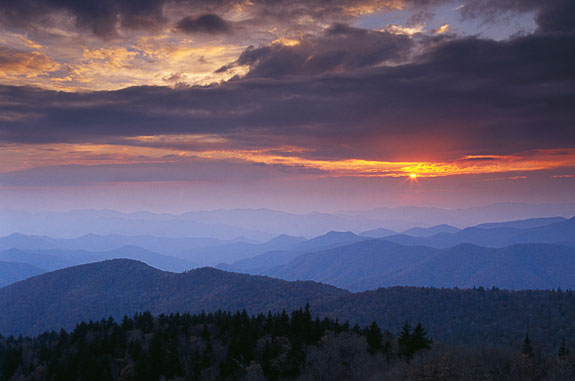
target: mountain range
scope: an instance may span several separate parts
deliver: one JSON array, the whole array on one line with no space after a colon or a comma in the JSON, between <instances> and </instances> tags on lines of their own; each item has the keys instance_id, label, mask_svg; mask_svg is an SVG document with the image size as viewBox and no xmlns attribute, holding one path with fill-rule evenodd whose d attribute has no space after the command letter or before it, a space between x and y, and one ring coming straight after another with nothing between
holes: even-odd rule
<instances>
[{"instance_id":1,"label":"mountain range","mask_svg":"<svg viewBox=\"0 0 575 381\"><path fill-rule=\"evenodd\" d=\"M278 250L266 251L261 254L251 257L239 260L230 265L224 264L219 264L218 268L226 270L242 272L257 273L262 272L269 268L285 264L305 253L339 246L361 241L368 239L357 235L351 232L336 232L332 231L312 239L300 242L289 250Z\"/></svg>"},{"instance_id":2,"label":"mountain range","mask_svg":"<svg viewBox=\"0 0 575 381\"><path fill-rule=\"evenodd\" d=\"M377 208L364 211L345 211L329 213L316 212L301 214L291 213L267 209L235 209L188 212L176 215L164 213L138 212L128 213L109 210L76 210L65 212L40 212L34 213L8 209L0 209L0 235L19 233L30 235L44 235L61 238L70 238L92 233L100 235L120 234L128 236L149 235L169 237L187 237L210 238L225 240L245 239L263 242L281 234L310 238L332 231L352 231L356 233L382 228L398 232L415 227L426 228L441 224L448 224L457 228L471 226L483 223L524 219L538 217L571 216L575 215L575 204L544 204L536 205L516 203L504 203L464 209L447 209L424 207Z\"/></svg>"},{"instance_id":3,"label":"mountain range","mask_svg":"<svg viewBox=\"0 0 575 381\"><path fill-rule=\"evenodd\" d=\"M223 241L209 238L182 238L113 235L101 236L92 234L70 239L14 234L0 239L0 261L27 264L37 269L35 273L12 265L11 276L4 279L4 284L24 279L41 271L48 271L81 264L117 258L125 258L139 260L162 270L180 272L207 265L234 272L265 275L291 280L299 279L320 281L347 289L357 291L392 285L451 287L494 286L512 289L571 288L572 252L575 248L575 219L553 217L485 224L460 230L447 224L425 228L413 228L401 234L390 235L377 239L348 232L330 232L312 239L283 234L263 243Z\"/></svg>"},{"instance_id":4,"label":"mountain range","mask_svg":"<svg viewBox=\"0 0 575 381\"><path fill-rule=\"evenodd\" d=\"M218 267L225 270L264 275L290 280L312 280L326 283L354 291L360 291L384 286L397 285L452 287L495 286L510 289L535 289L570 288L574 287L575 229L575 219L565 219L560 217L506 222L481 227L473 227L449 233L443 232L432 234L434 230L451 230L445 225L428 229L420 228L415 233L421 236L392 235L379 239L371 239L346 233L331 233L331 237L340 236L339 243L329 247L319 246L309 250L274 251Z\"/></svg>"},{"instance_id":5,"label":"mountain range","mask_svg":"<svg viewBox=\"0 0 575 381\"><path fill-rule=\"evenodd\" d=\"M484 287L496 287L514 290L525 289L575 289L575 248L550 244L522 244L501 248L487 248L469 244L462 244L446 249L439 249L421 246L408 246L400 245L384 240L371 240L306 254L299 256L287 264L259 272L262 274L286 280L311 280L329 284L353 291L362 291L387 286L404 285L413 286L461 288Z\"/></svg>"},{"instance_id":6,"label":"mountain range","mask_svg":"<svg viewBox=\"0 0 575 381\"><path fill-rule=\"evenodd\" d=\"M335 287L312 282L291 282L265 277L231 273L209 268L202 268L179 274L161 271L141 262L125 259L107 261L72 267L47 273L4 287L0 289L0 330L1 334L37 334L49 329L72 328L77 322L104 318L110 316L119 319L125 314L131 314L138 311L150 311L157 314L180 311L247 310L251 312L278 311L300 307L308 302L318 304L349 292Z\"/></svg>"},{"instance_id":7,"label":"mountain range","mask_svg":"<svg viewBox=\"0 0 575 381\"><path fill-rule=\"evenodd\" d=\"M222 245L241 241L226 241L210 238L181 237L183 238L160 237L148 235L130 236L115 234L106 235L88 234L73 238L56 238L47 236L25 235L18 233L14 233L5 237L0 237L0 250L13 248L25 250L38 250L51 249L74 250L101 251L109 251L118 249L127 246L138 246L145 249L170 255L175 255L183 253L191 249L202 247Z\"/></svg>"},{"instance_id":8,"label":"mountain range","mask_svg":"<svg viewBox=\"0 0 575 381\"><path fill-rule=\"evenodd\" d=\"M97 262L109 259L122 258L139 260L163 270L178 272L189 270L198 266L197 264L178 258L155 253L135 246L126 246L119 249L103 252L94 252L83 250L62 250L58 249L42 250L31 250L9 249L0 252L0 261L20 263L34 266L38 271L45 272L64 268L76 265Z\"/></svg>"},{"instance_id":9,"label":"mountain range","mask_svg":"<svg viewBox=\"0 0 575 381\"><path fill-rule=\"evenodd\" d=\"M250 313L271 311L292 310L309 303L314 313L366 325L376 320L380 326L397 332L405 320L424 323L433 338L444 343L456 344L519 345L528 331L533 341L552 351L562 338L575 341L575 326L571 325L575 310L575 292L485 290L481 288L473 290L402 287L383 288L355 294L335 287L313 282L292 282L264 277L231 273L211 268L202 268L179 274L161 271L134 260L112 260L68 268L40 275L0 289L0 331L1 335L20 334L34 335L49 329L72 328L80 321L97 320L111 316L120 320L124 315L148 310L155 314L175 312L192 312L245 309Z\"/></svg>"},{"instance_id":10,"label":"mountain range","mask_svg":"<svg viewBox=\"0 0 575 381\"><path fill-rule=\"evenodd\" d=\"M503 223L474 226L452 233L443 232L425 237L416 237L405 234L387 236L385 239L399 244L423 246L442 248L452 247L459 244L466 243L489 247L502 247L522 243L564 243L575 242L575 217L568 219L541 219L507 222Z\"/></svg>"}]
</instances>

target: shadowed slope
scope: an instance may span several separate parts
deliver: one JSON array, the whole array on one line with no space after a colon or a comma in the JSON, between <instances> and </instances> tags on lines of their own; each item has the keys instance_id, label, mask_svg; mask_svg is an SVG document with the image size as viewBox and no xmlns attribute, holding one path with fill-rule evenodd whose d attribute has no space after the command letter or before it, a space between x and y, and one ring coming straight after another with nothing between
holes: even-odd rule
<instances>
[{"instance_id":1,"label":"shadowed slope","mask_svg":"<svg viewBox=\"0 0 575 381\"><path fill-rule=\"evenodd\" d=\"M387 286L421 286L470 288L476 286L497 287L509 289L530 289L575 288L575 248L550 244L525 244L515 245L504 248L487 248L469 244L463 244L447 249L438 249L421 246L405 246L382 240L371 240L326 250L304 254L285 265L269 270L264 274L288 280L311 280L326 283L353 291L361 291Z\"/></svg>"},{"instance_id":2,"label":"shadowed slope","mask_svg":"<svg viewBox=\"0 0 575 381\"><path fill-rule=\"evenodd\" d=\"M481 246L490 247L504 247L516 244L525 243L566 243L575 241L575 217L571 219L534 227L522 228L517 226L526 226L535 225L556 220L554 219L540 219L520 221L498 224L488 224L487 227L472 227L464 229L455 233L440 233L427 237L415 237L404 234L386 237L387 240L400 244L409 245L419 245L440 248L446 248L455 246L464 243L470 243Z\"/></svg>"},{"instance_id":3,"label":"shadowed slope","mask_svg":"<svg viewBox=\"0 0 575 381\"><path fill-rule=\"evenodd\" d=\"M41 275L0 289L0 330L1 334L37 334L47 329L72 328L78 321L103 318L109 315L120 319L123 315L147 310L157 313L177 311L211 311L221 309L232 310L245 309L251 312L263 312L297 308L308 303L319 303L347 293L334 287L311 282L290 282L264 277L230 273L210 268L202 268L179 274L160 271L137 261L120 259L73 267Z\"/></svg>"}]
</instances>

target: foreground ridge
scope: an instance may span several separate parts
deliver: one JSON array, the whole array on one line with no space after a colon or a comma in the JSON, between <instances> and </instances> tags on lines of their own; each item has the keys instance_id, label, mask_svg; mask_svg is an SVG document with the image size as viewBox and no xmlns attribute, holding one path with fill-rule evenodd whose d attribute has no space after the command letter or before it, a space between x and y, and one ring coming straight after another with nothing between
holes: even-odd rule
<instances>
[{"instance_id":1,"label":"foreground ridge","mask_svg":"<svg viewBox=\"0 0 575 381\"><path fill-rule=\"evenodd\" d=\"M320 317L345 320L365 326L375 321L381 326L395 332L400 330L405 320L422 323L436 340L444 344L468 346L478 345L511 348L519 348L526 334L547 353L555 353L560 341L575 342L575 326L571 323L575 312L575 293L571 291L510 291L494 289L443 289L412 287L393 287L358 293L353 293L316 282L293 282L266 277L232 273L210 268L203 268L180 274L165 272L132 260L114 260L70 268L41 275L0 289L0 335L37 335L48 330L73 329L78 322L112 317L117 320L146 311L154 314L214 312L218 310L235 311L247 310L247 314L289 312L309 303Z\"/></svg>"},{"instance_id":2,"label":"foreground ridge","mask_svg":"<svg viewBox=\"0 0 575 381\"><path fill-rule=\"evenodd\" d=\"M387 330L382 331L375 321L364 328L334 319L313 317L308 305L289 314L285 312L250 315L244 310L236 313L218 311L213 313L154 315L148 312L125 316L120 323L111 318L80 323L71 331L50 331L33 338L0 337L0 377L5 380L64 379L108 380L209 379L239 379L243 380L288 379L379 379L392 380L422 378L473 379L489 373L491 379L524 379L536 375L540 378L563 379L575 377L575 357L569 353L564 340L557 354L542 353L527 337L522 348L502 348L452 347L433 343L420 323L414 328L406 321L397 336Z\"/></svg>"}]
</instances>

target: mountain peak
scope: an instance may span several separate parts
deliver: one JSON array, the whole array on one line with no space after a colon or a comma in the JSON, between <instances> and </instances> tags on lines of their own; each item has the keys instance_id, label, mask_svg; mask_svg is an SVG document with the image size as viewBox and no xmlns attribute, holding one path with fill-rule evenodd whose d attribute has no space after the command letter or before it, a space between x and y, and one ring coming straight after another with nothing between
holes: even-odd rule
<instances>
[{"instance_id":1,"label":"mountain peak","mask_svg":"<svg viewBox=\"0 0 575 381\"><path fill-rule=\"evenodd\" d=\"M148 310L157 313L181 311L215 311L219 309L234 310L246 309L251 312L260 312L288 310L299 308L307 302L315 304L349 293L336 287L313 282L291 282L266 277L232 273L209 267L205 267L178 274L163 272L138 261L127 259L116 259L72 267L40 275L0 289L0 333L5 334L36 334L48 329L72 328L76 322L84 320L95 320L110 316L120 318L125 315Z\"/></svg>"},{"instance_id":2,"label":"mountain peak","mask_svg":"<svg viewBox=\"0 0 575 381\"><path fill-rule=\"evenodd\" d=\"M351 235L355 235L353 232L349 231L335 231L331 230L333 231L329 231L323 236L328 236Z\"/></svg>"},{"instance_id":3,"label":"mountain peak","mask_svg":"<svg viewBox=\"0 0 575 381\"><path fill-rule=\"evenodd\" d=\"M306 240L305 238L301 237L294 236L286 234L280 234L282 235L277 236L266 242L263 244L269 245L282 244L286 244L302 242Z\"/></svg>"},{"instance_id":4,"label":"mountain peak","mask_svg":"<svg viewBox=\"0 0 575 381\"><path fill-rule=\"evenodd\" d=\"M68 269L82 267L91 267L98 268L96 267L123 268L129 268L152 269L157 271L161 271L141 261L132 259L124 258L117 258L113 259L110 259L99 262L84 264L64 269L58 271L65 271Z\"/></svg>"},{"instance_id":5,"label":"mountain peak","mask_svg":"<svg viewBox=\"0 0 575 381\"><path fill-rule=\"evenodd\" d=\"M341 232L339 231L329 231L329 232L311 239L310 241L319 240L329 240L347 238L353 238L360 237L350 231Z\"/></svg>"},{"instance_id":6,"label":"mountain peak","mask_svg":"<svg viewBox=\"0 0 575 381\"><path fill-rule=\"evenodd\" d=\"M183 273L186 274L220 274L227 273L227 271L222 270L209 266L203 266L205 267L201 267L189 270Z\"/></svg>"}]
</instances>

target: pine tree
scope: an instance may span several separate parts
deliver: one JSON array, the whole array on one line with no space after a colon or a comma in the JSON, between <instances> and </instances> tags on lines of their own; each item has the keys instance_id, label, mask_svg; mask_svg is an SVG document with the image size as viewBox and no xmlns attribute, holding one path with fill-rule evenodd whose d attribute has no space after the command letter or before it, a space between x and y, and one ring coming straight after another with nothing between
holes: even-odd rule
<instances>
[{"instance_id":1,"label":"pine tree","mask_svg":"<svg viewBox=\"0 0 575 381\"><path fill-rule=\"evenodd\" d=\"M398 342L400 346L400 353L399 351L400 356L404 356L408 359L410 359L412 355L410 352L410 344L412 335L410 323L406 321L403 325L400 333L398 337Z\"/></svg>"},{"instance_id":2,"label":"pine tree","mask_svg":"<svg viewBox=\"0 0 575 381\"><path fill-rule=\"evenodd\" d=\"M375 321L366 329L366 339L369 346L369 350L372 355L381 348L382 334L381 330Z\"/></svg>"},{"instance_id":3,"label":"pine tree","mask_svg":"<svg viewBox=\"0 0 575 381\"><path fill-rule=\"evenodd\" d=\"M429 349L433 341L427 337L427 332L422 326L419 322L414 330L411 339L411 346L414 353L419 350L424 349Z\"/></svg>"},{"instance_id":4,"label":"pine tree","mask_svg":"<svg viewBox=\"0 0 575 381\"><path fill-rule=\"evenodd\" d=\"M533 356L533 348L531 342L527 334L524 340L521 352L523 354L530 357Z\"/></svg>"},{"instance_id":5,"label":"pine tree","mask_svg":"<svg viewBox=\"0 0 575 381\"><path fill-rule=\"evenodd\" d=\"M202 331L201 336L204 341L209 341L210 339L210 333L208 328L206 324L204 324L203 327Z\"/></svg>"},{"instance_id":6,"label":"pine tree","mask_svg":"<svg viewBox=\"0 0 575 381\"><path fill-rule=\"evenodd\" d=\"M566 341L565 338L563 338L560 345L558 355L560 359L562 359L566 357L569 353L569 351L566 345Z\"/></svg>"},{"instance_id":7,"label":"pine tree","mask_svg":"<svg viewBox=\"0 0 575 381\"><path fill-rule=\"evenodd\" d=\"M400 333L398 339L399 344L407 346L408 345L411 338L411 328L410 323L406 321L403 325Z\"/></svg>"},{"instance_id":8,"label":"pine tree","mask_svg":"<svg viewBox=\"0 0 575 381\"><path fill-rule=\"evenodd\" d=\"M402 327L402 329L398 338L398 342L400 345L400 355L405 357L408 360L412 358L414 354L420 350L425 349L429 349L433 341L427 337L427 332L422 326L420 322L412 332L410 324L406 321Z\"/></svg>"}]
</instances>

